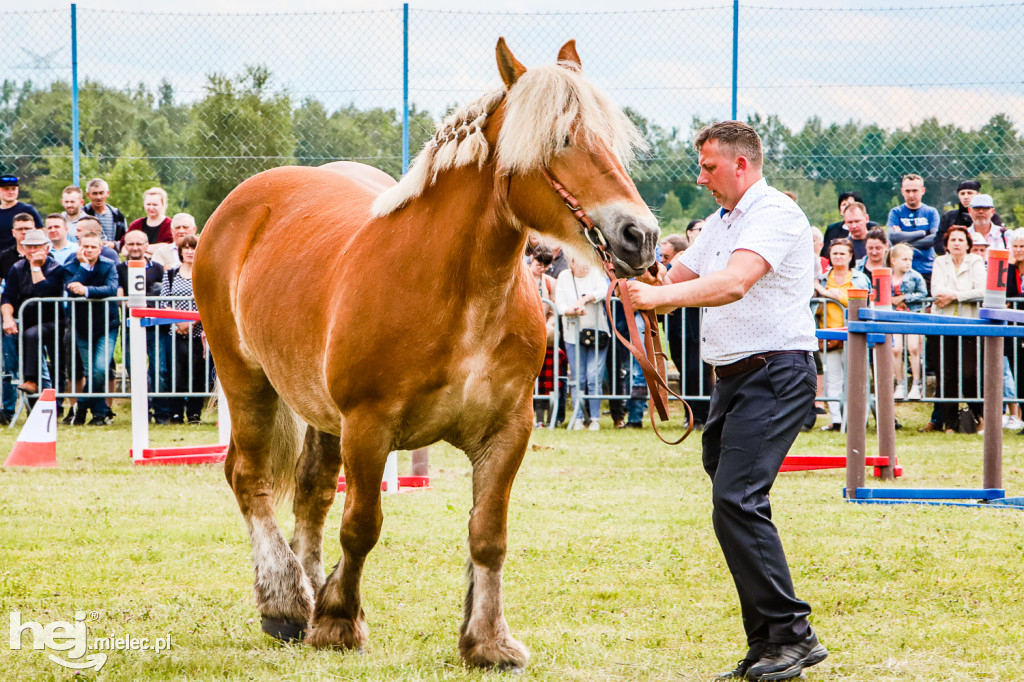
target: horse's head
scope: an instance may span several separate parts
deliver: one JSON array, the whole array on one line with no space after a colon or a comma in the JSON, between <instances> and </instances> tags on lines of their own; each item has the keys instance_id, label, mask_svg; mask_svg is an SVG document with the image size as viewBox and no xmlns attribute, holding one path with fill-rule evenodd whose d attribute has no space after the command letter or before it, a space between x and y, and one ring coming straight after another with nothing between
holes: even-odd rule
<instances>
[{"instance_id":1,"label":"horse's head","mask_svg":"<svg viewBox=\"0 0 1024 682\"><path fill-rule=\"evenodd\" d=\"M593 251L576 216L552 185L552 179L562 185L578 202L606 242L618 276L626 277L640 274L654 262L659 233L658 222L640 196L625 167L636 149L645 147L645 141L630 120L606 96L583 78L574 40L565 44L559 52L557 64L526 70L500 38L497 47L497 64L507 93L488 126L488 139L497 132L497 172L506 177L508 207L520 223L555 238L581 254Z\"/></svg>"},{"instance_id":2,"label":"horse's head","mask_svg":"<svg viewBox=\"0 0 1024 682\"><path fill-rule=\"evenodd\" d=\"M515 59L502 38L497 44L497 63L505 86L455 110L447 116L398 185L382 193L372 207L376 216L389 215L424 193L448 170L473 166L485 173L489 167L494 174L492 185L502 217L519 229L534 229L564 243L572 252L592 258L593 250L578 222L547 177L556 178L579 202L604 240L619 277L637 276L654 262L659 230L656 219L641 198L625 169L636 150L646 147L646 141L625 114L583 77L574 41L567 42L559 52L557 64L527 69Z\"/></svg>"}]
</instances>

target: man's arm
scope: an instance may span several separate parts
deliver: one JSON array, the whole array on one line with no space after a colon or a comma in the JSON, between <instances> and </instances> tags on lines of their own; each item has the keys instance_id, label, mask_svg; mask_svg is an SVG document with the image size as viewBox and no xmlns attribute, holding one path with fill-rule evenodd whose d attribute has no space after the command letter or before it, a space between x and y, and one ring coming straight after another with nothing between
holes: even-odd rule
<instances>
[{"instance_id":1,"label":"man's arm","mask_svg":"<svg viewBox=\"0 0 1024 682\"><path fill-rule=\"evenodd\" d=\"M655 309L659 312L666 312L678 307L713 307L725 305L740 300L758 280L771 270L771 266L763 257L749 250L740 249L733 252L725 269L700 277L688 269L682 274L682 281L658 287L654 287L633 280L627 283L632 302L637 309ZM678 269L686 266L673 265L670 276Z\"/></svg>"},{"instance_id":2,"label":"man's arm","mask_svg":"<svg viewBox=\"0 0 1024 682\"><path fill-rule=\"evenodd\" d=\"M87 287L87 292L86 296L93 299L110 297L116 295L118 286L116 267L113 263L98 261L93 271L98 271L98 273L103 279L103 284L99 285L94 285Z\"/></svg>"}]
</instances>

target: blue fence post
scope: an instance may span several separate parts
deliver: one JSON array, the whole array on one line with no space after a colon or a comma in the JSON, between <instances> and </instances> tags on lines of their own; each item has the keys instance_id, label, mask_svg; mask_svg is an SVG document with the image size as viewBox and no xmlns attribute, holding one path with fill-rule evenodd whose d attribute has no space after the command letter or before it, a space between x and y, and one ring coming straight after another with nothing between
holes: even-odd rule
<instances>
[{"instance_id":1,"label":"blue fence post","mask_svg":"<svg viewBox=\"0 0 1024 682\"><path fill-rule=\"evenodd\" d=\"M731 108L731 119L736 121L737 115L737 96L738 86L737 82L738 72L738 42L739 20L739 0L733 0L733 40L732 63L732 85Z\"/></svg>"},{"instance_id":2,"label":"blue fence post","mask_svg":"<svg viewBox=\"0 0 1024 682\"><path fill-rule=\"evenodd\" d=\"M409 70L408 65L409 49L408 45L409 27L409 4L404 2L403 7L403 116L402 139L402 171L403 175L408 171L409 163Z\"/></svg>"},{"instance_id":3,"label":"blue fence post","mask_svg":"<svg viewBox=\"0 0 1024 682\"><path fill-rule=\"evenodd\" d=\"M71 142L72 146L73 184L80 187L80 156L79 133L79 106L78 73L77 30L77 3L71 3L71 41L72 63L72 127Z\"/></svg>"}]
</instances>

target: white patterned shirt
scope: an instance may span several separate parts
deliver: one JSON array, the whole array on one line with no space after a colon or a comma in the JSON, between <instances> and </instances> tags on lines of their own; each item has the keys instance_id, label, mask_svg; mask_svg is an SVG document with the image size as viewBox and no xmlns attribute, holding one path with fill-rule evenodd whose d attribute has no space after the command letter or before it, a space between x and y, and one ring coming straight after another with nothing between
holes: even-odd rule
<instances>
[{"instance_id":1,"label":"white patterned shirt","mask_svg":"<svg viewBox=\"0 0 1024 682\"><path fill-rule=\"evenodd\" d=\"M744 249L756 253L771 265L771 270L756 282L741 300L726 305L705 308L701 328L701 356L704 361L717 366L731 363L756 353L783 350L815 350L817 346L814 321L809 302L813 294L814 258L811 226L801 209L788 197L772 187L762 178L748 189L732 211L719 210L708 217L694 244L681 255L680 262L700 277L725 269L734 250Z\"/></svg>"}]
</instances>

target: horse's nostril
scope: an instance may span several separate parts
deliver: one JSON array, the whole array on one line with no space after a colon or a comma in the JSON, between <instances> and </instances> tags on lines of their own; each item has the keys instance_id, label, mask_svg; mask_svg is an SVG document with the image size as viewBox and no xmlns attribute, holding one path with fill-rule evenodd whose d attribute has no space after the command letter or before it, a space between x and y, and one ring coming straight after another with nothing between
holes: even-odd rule
<instances>
[{"instance_id":1,"label":"horse's nostril","mask_svg":"<svg viewBox=\"0 0 1024 682\"><path fill-rule=\"evenodd\" d=\"M644 245L644 232L633 222L627 222L622 229L622 238L629 246L636 250L641 250Z\"/></svg>"}]
</instances>

